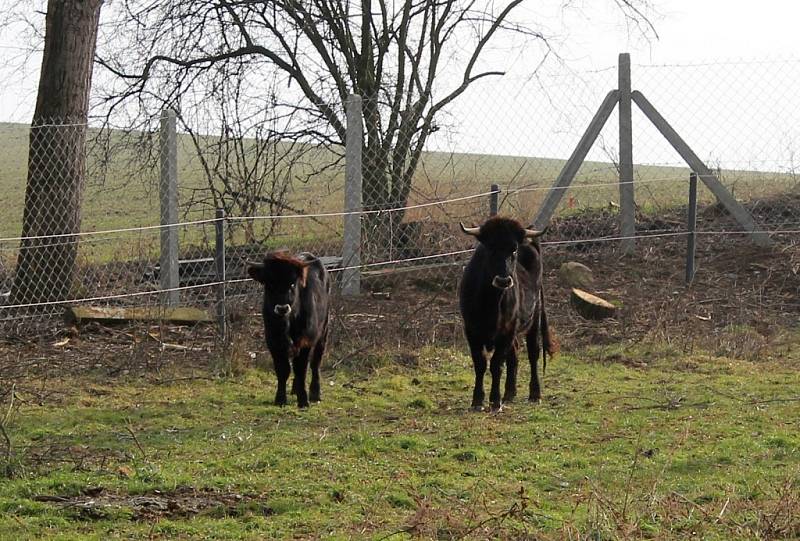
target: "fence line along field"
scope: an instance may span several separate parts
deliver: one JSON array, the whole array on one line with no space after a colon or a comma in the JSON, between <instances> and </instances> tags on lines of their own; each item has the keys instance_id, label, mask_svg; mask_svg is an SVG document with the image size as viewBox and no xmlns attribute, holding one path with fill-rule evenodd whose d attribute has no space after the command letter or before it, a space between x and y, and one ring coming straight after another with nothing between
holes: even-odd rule
<instances>
[{"instance_id":1,"label":"fence line along field","mask_svg":"<svg viewBox=\"0 0 800 541\"><path fill-rule=\"evenodd\" d=\"M502 191L501 210L524 219L531 219L565 162L561 159L512 156L426 152L416 175L407 205L439 201L485 192L491 184L498 184ZM148 226L159 223L158 165L133 161L136 149L128 146L110 156L89 155L82 229L92 231ZM343 207L343 158L334 151L320 148L311 151L303 150L307 163L292 165L292 177L282 214L312 214L341 211ZM15 237L21 229L29 127L18 124L0 124L0 140L7 151L0 158L0 206L6 210L6 218L0 226L0 237ZM636 167L637 203L644 213L657 213L686 203L689 168L673 166L641 165ZM618 197L618 171L613 163L588 161L582 165L561 209L568 215L572 212L614 204ZM214 209L208 200L198 202L193 194L208 190L207 180L185 134L179 137L178 153L181 221L214 217ZM743 201L796 191L800 181L793 172L721 169L717 172L736 197ZM406 220L424 219L443 222L452 221L445 207L407 212ZM279 231L291 237L293 232L302 238L303 232L298 220L279 224ZM319 233L340 234L340 224L328 219ZM149 154L158 155L157 142L143 136ZM486 211L486 201L467 201L464 205ZM701 190L701 203L714 201L711 193ZM118 256L101 249L106 258Z\"/></svg>"}]
</instances>

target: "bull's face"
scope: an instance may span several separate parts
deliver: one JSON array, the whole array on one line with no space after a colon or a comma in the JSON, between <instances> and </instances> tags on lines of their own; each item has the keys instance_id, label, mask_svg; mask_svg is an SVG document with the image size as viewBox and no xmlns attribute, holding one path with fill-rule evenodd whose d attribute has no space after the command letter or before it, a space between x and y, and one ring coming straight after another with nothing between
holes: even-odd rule
<instances>
[{"instance_id":1,"label":"bull's face","mask_svg":"<svg viewBox=\"0 0 800 541\"><path fill-rule=\"evenodd\" d=\"M492 277L491 286L501 290L506 290L514 287L516 279L516 266L519 246L527 239L535 239L545 232L524 228L512 220L501 219L494 222L487 222L486 227L479 227L468 228L461 224L461 228L466 234L474 236L486 248L487 258L487 269Z\"/></svg>"},{"instance_id":2,"label":"bull's face","mask_svg":"<svg viewBox=\"0 0 800 541\"><path fill-rule=\"evenodd\" d=\"M248 273L250 277L264 286L264 301L263 308L265 314L273 314L279 318L288 319L292 312L299 310L300 300L300 290L305 287L307 272L307 266L298 261L290 261L280 258L272 258L268 256L263 263L252 263L248 265Z\"/></svg>"},{"instance_id":3,"label":"bull's face","mask_svg":"<svg viewBox=\"0 0 800 541\"><path fill-rule=\"evenodd\" d=\"M515 242L513 245L488 247L489 251L489 256L493 273L492 286L498 289L505 290L513 287L515 282L516 272L515 272L518 248L519 244Z\"/></svg>"}]
</instances>

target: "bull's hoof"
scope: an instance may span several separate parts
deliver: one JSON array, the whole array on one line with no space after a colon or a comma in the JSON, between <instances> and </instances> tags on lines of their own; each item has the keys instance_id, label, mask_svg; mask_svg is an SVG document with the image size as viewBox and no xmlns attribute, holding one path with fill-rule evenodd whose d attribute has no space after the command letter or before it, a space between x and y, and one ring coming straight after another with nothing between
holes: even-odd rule
<instances>
[{"instance_id":1,"label":"bull's hoof","mask_svg":"<svg viewBox=\"0 0 800 541\"><path fill-rule=\"evenodd\" d=\"M493 403L491 406L491 412L494 413L500 413L503 411L504 407L503 403Z\"/></svg>"},{"instance_id":2,"label":"bull's hoof","mask_svg":"<svg viewBox=\"0 0 800 541\"><path fill-rule=\"evenodd\" d=\"M298 405L297 403L299 409L305 409L309 407L309 403L308 400L304 400L306 401L298 401Z\"/></svg>"},{"instance_id":3,"label":"bull's hoof","mask_svg":"<svg viewBox=\"0 0 800 541\"><path fill-rule=\"evenodd\" d=\"M320 395L317 395L311 394L309 397L310 402L314 403L318 403L321 402L321 398Z\"/></svg>"},{"instance_id":4,"label":"bull's hoof","mask_svg":"<svg viewBox=\"0 0 800 541\"><path fill-rule=\"evenodd\" d=\"M287 399L284 397L280 398L276 398L274 402L275 406L283 407L287 405Z\"/></svg>"},{"instance_id":5,"label":"bull's hoof","mask_svg":"<svg viewBox=\"0 0 800 541\"><path fill-rule=\"evenodd\" d=\"M541 399L541 398L540 394L539 396L530 395L532 396L529 396L528 401L532 403L539 403Z\"/></svg>"},{"instance_id":6,"label":"bull's hoof","mask_svg":"<svg viewBox=\"0 0 800 541\"><path fill-rule=\"evenodd\" d=\"M503 398L503 403L510 403L514 402L515 398L516 398L516 394L505 394Z\"/></svg>"},{"instance_id":7,"label":"bull's hoof","mask_svg":"<svg viewBox=\"0 0 800 541\"><path fill-rule=\"evenodd\" d=\"M483 404L475 404L473 403L470 409L471 409L472 412L483 412L484 408Z\"/></svg>"}]
</instances>

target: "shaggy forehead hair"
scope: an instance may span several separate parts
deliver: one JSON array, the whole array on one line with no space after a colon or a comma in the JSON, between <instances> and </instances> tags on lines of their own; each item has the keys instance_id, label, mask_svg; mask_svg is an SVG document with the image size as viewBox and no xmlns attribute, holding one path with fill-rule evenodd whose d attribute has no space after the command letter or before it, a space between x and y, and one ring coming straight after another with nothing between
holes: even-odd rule
<instances>
[{"instance_id":1,"label":"shaggy forehead hair","mask_svg":"<svg viewBox=\"0 0 800 541\"><path fill-rule=\"evenodd\" d=\"M480 227L479 236L482 241L495 242L501 242L512 239L518 242L524 238L525 234L525 228L516 220L504 217L493 217L488 220Z\"/></svg>"},{"instance_id":2,"label":"shaggy forehead hair","mask_svg":"<svg viewBox=\"0 0 800 541\"><path fill-rule=\"evenodd\" d=\"M306 266L304 262L287 252L271 252L266 255L263 262L265 268L269 268L277 270L287 270L291 269L295 270L299 273L302 273Z\"/></svg>"}]
</instances>

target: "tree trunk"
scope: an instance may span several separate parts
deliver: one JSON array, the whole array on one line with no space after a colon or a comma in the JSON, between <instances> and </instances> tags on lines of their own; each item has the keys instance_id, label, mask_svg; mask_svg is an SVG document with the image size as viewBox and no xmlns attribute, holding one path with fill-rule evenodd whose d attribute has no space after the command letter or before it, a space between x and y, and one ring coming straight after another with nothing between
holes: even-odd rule
<instances>
[{"instance_id":1,"label":"tree trunk","mask_svg":"<svg viewBox=\"0 0 800 541\"><path fill-rule=\"evenodd\" d=\"M66 300L72 288L78 244L75 236L61 236L79 232L84 173L88 107L100 9L103 0L48 0L43 58L36 107L31 127L29 142L28 173L23 220L22 237L35 237L22 240L11 297L13 304L39 303Z\"/></svg>"},{"instance_id":2,"label":"tree trunk","mask_svg":"<svg viewBox=\"0 0 800 541\"><path fill-rule=\"evenodd\" d=\"M388 160L385 152L381 149L379 144L367 145L364 149L362 160L362 194L364 211L387 211L363 215L362 223L364 246L364 261L371 262L390 260L396 255L397 244L396 231L402 218L391 209L405 206L392 200L392 184L394 180L387 169Z\"/></svg>"}]
</instances>

